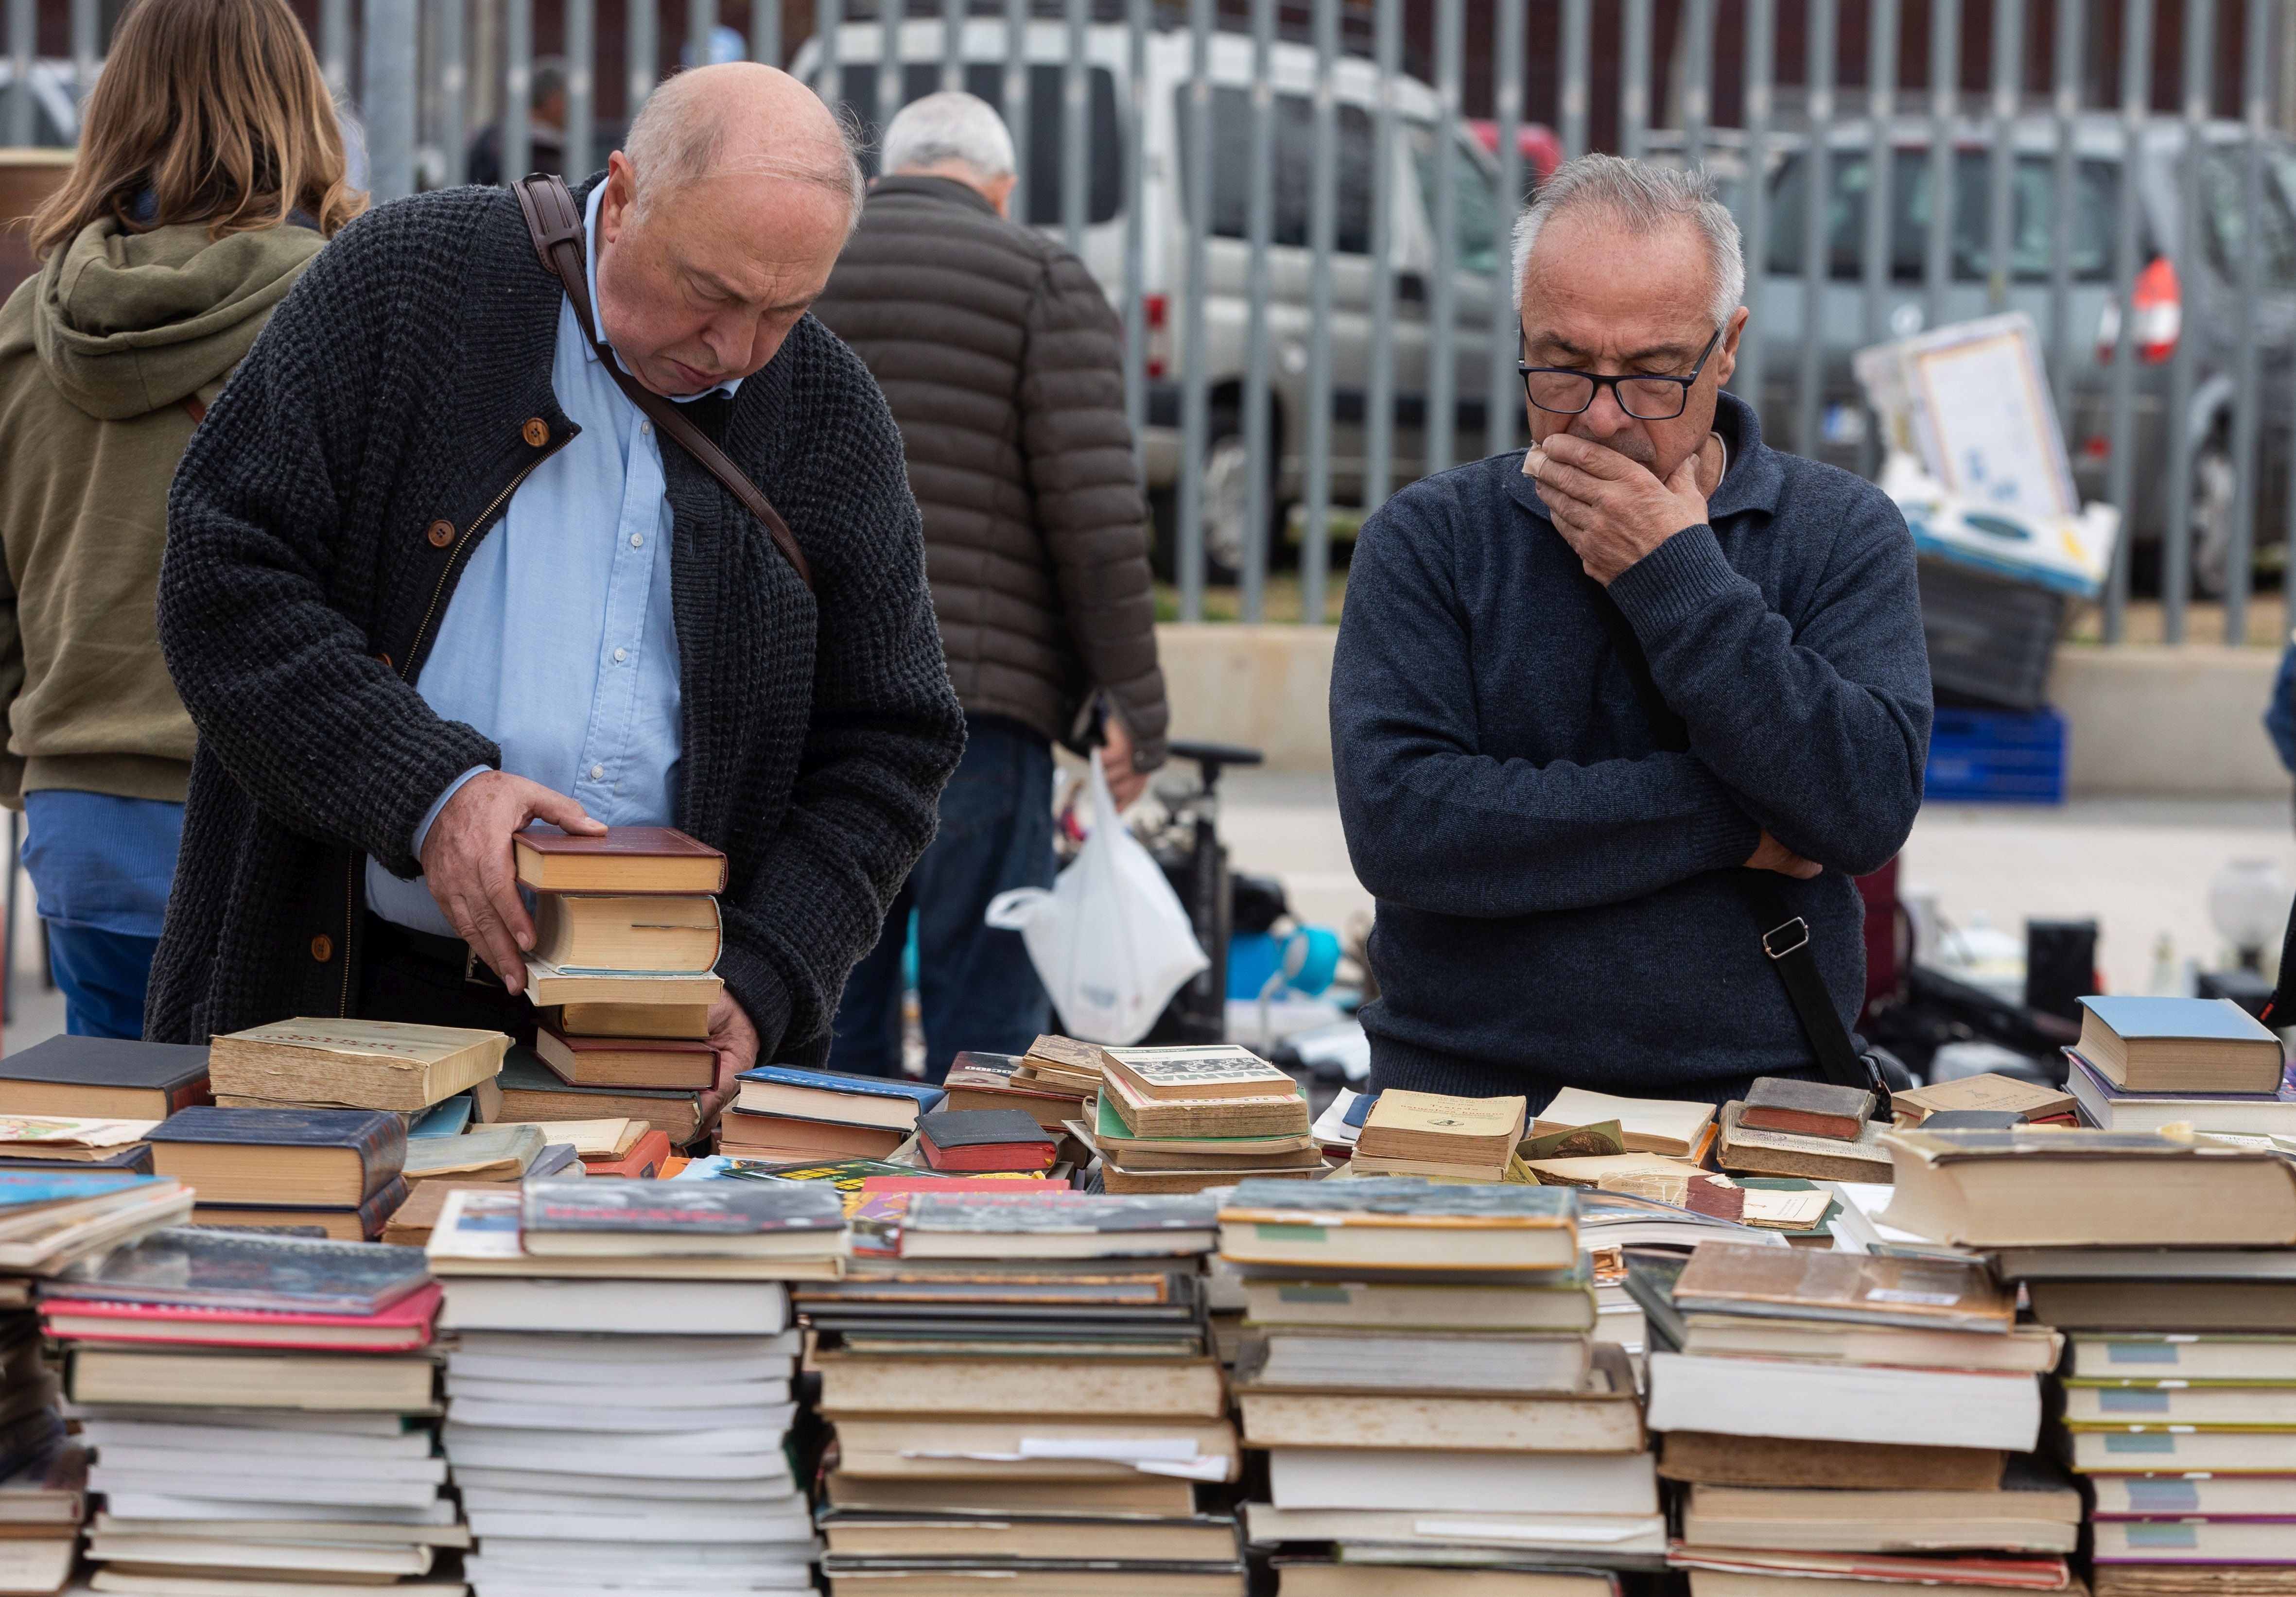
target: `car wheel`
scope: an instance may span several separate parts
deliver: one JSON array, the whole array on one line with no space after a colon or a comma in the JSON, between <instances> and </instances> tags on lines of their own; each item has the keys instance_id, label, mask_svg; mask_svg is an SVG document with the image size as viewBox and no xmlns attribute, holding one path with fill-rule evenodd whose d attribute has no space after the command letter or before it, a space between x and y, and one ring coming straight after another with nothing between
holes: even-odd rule
<instances>
[{"instance_id":1,"label":"car wheel","mask_svg":"<svg viewBox=\"0 0 2296 1597\"><path fill-rule=\"evenodd\" d=\"M2228 585L2237 490L2235 468L2229 450L2221 441L2210 440L2197 452L2194 459L2190 512L2192 573L2195 592L2207 598L2222 597Z\"/></svg>"}]
</instances>

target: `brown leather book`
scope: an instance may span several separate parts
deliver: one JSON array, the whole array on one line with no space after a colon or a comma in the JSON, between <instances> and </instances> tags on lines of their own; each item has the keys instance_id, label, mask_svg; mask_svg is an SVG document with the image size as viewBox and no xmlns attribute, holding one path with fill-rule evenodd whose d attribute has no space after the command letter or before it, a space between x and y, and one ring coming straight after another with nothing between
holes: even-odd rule
<instances>
[{"instance_id":1,"label":"brown leather book","mask_svg":"<svg viewBox=\"0 0 2296 1597\"><path fill-rule=\"evenodd\" d=\"M1867 1489L1993 1491L2001 1484L2006 1456L1998 1450L1728 1436L1676 1429L1662 1436L1658 1471L1662 1478L1681 1482L1776 1487L1820 1486Z\"/></svg>"},{"instance_id":2,"label":"brown leather book","mask_svg":"<svg viewBox=\"0 0 2296 1597\"><path fill-rule=\"evenodd\" d=\"M1751 1128L1855 1141L1877 1104L1871 1090L1780 1077L1756 1078L1746 1097L1740 1124Z\"/></svg>"},{"instance_id":3,"label":"brown leather book","mask_svg":"<svg viewBox=\"0 0 2296 1597\"><path fill-rule=\"evenodd\" d=\"M594 836L571 836L554 827L537 826L517 834L513 840L519 881L544 892L716 894L726 885L726 859L721 852L675 829L663 827L616 827Z\"/></svg>"}]
</instances>

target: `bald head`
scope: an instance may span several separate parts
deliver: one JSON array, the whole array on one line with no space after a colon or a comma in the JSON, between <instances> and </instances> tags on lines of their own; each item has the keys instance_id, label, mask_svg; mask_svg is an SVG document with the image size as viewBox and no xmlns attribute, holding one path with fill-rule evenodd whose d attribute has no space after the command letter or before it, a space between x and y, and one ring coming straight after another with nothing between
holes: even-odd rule
<instances>
[{"instance_id":1,"label":"bald head","mask_svg":"<svg viewBox=\"0 0 2296 1597\"><path fill-rule=\"evenodd\" d=\"M631 127L625 150L636 180L636 202L642 214L690 188L716 179L753 177L775 178L824 188L845 201L848 228L857 220L865 188L862 168L848 130L813 91L790 74L759 63L734 61L678 72L654 92Z\"/></svg>"}]
</instances>

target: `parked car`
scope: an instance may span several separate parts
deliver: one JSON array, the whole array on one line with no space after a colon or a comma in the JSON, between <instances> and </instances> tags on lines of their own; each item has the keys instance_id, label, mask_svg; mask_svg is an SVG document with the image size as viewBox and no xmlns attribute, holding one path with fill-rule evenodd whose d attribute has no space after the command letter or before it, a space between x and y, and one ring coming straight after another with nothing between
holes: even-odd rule
<instances>
[{"instance_id":1,"label":"parked car","mask_svg":"<svg viewBox=\"0 0 2296 1597\"><path fill-rule=\"evenodd\" d=\"M1236 154L1250 148L1252 45L1249 37L1223 31L1210 39L1214 176L1203 323L1210 424L1204 471L1207 553L1216 577L1242 565L1250 463L1244 446L1243 393L1249 322L1248 171ZM1143 292L1150 387L1142 450L1159 532L1160 559L1169 569L1181 459L1191 36L1168 25L1150 33L1145 66ZM1272 64L1276 126L1269 309L1274 503L1279 527L1285 504L1300 495L1306 449L1311 258L1308 237L1316 52L1287 39L1275 45ZM1341 503L1358 495L1363 482L1373 263L1369 260L1378 80L1374 62L1347 55L1335 67L1338 192L1330 343L1333 384L1332 494ZM1397 78L1393 167L1394 384L1393 482L1399 486L1423 471L1428 279L1434 267L1433 196L1439 101L1427 84ZM1455 257L1456 460L1483 454L1491 299L1507 280L1501 235L1513 213L1499 201L1495 161L1464 125L1443 150L1457 174L1458 242ZM1082 257L1119 307L1125 283L1124 183L1129 73L1128 31L1119 24L1087 28L1089 168ZM1028 222L1053 232L1060 227L1066 24L1041 18L1029 25ZM872 20L844 24L836 33L839 94L865 127L882 126L876 86L882 29ZM1006 31L1003 19L973 17L961 37L964 88L1003 109ZM905 102L940 87L941 23L920 17L904 23L900 45ZM814 78L822 61L817 40L808 40L791 64L797 76Z\"/></svg>"},{"instance_id":2,"label":"parked car","mask_svg":"<svg viewBox=\"0 0 2296 1597\"><path fill-rule=\"evenodd\" d=\"M2226 580L2235 495L2232 439L2236 356L2251 341L2261 349L2257 542L2269 565L2285 560L2296 371L2296 143L2268 135L2259 230L2262 287L2256 305L2245 305L2240 286L2244 128L2234 122L2209 123L2198 259L2180 274L2169 258L2183 198L2184 123L2161 116L2144 128L2137 174L2138 236L2133 397L2135 502L2128 528L2142 563L2152 564L2168 521L2169 361L2182 340L2192 340L2196 373L2192 402L2179 423L2197 446L2185 514L2194 530L2194 574L2202 592L2221 592ZM1854 469L1863 455L1862 400L1850 373L1850 356L1870 340L1862 253L1872 163L1869 124L1837 124L1828 139L1828 274L1819 320L1824 356L1820 438L1792 438L1804 335L1803 222L1808 184L1807 141L1796 135L1778 140L1769 159L1770 226L1756 317L1748 334L1764 340L1763 427L1770 438ZM2126 146L2119 117L2094 112L2076 119L2069 342L2059 387L2074 479L2084 500L2109 495L2112 357L2120 309L2113 293L2113 250ZM2055 121L2031 116L2014 122L2008 307L2030 314L2046 341L2050 331ZM1891 125L1890 259L1882 314L1885 338L1920 331L1927 318L1923 279L1931 205L1930 124L1910 119ZM1990 153L1988 125L1972 120L1956 129L1951 260L1941 320L1956 323L1988 314ZM1719 137L1710 158L1742 218L1744 144L1733 131ZM1653 135L1663 159L1680 159L1679 135Z\"/></svg>"}]
</instances>

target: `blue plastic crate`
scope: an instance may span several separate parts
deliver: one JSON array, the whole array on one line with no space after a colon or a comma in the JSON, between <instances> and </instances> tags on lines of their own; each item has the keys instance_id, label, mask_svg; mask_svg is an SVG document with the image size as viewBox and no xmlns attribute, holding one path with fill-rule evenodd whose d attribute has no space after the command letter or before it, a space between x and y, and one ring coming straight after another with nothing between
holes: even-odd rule
<instances>
[{"instance_id":1,"label":"blue plastic crate","mask_svg":"<svg viewBox=\"0 0 2296 1597\"><path fill-rule=\"evenodd\" d=\"M1925 797L1929 801L2021 804L2062 804L2066 795L2065 722L2046 707L2029 713L1939 708L1936 713L1925 773Z\"/></svg>"}]
</instances>

